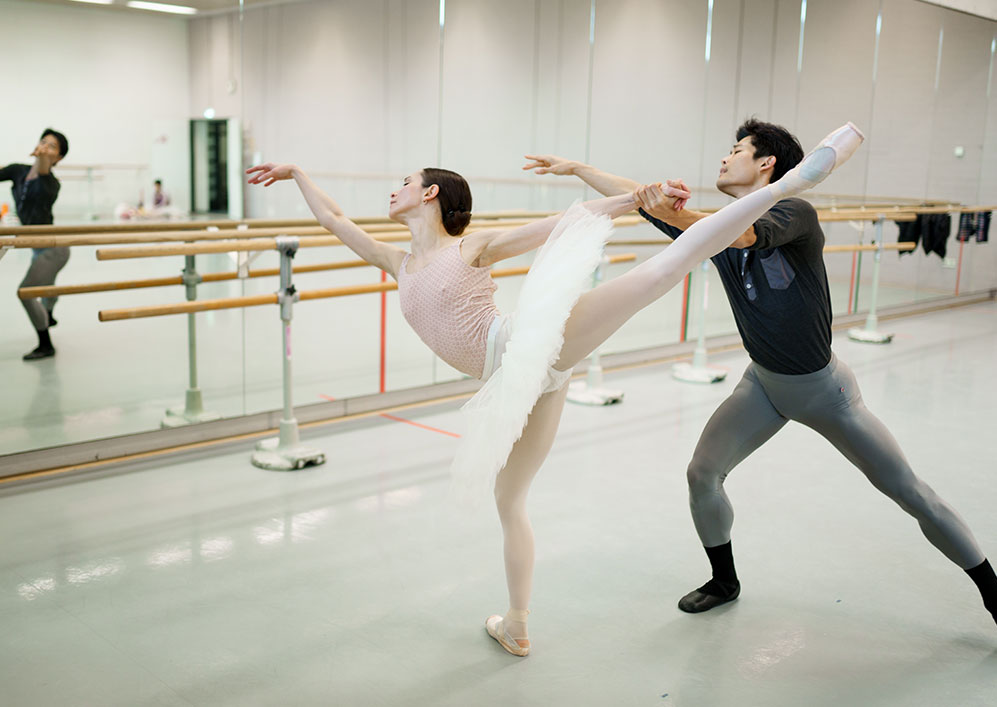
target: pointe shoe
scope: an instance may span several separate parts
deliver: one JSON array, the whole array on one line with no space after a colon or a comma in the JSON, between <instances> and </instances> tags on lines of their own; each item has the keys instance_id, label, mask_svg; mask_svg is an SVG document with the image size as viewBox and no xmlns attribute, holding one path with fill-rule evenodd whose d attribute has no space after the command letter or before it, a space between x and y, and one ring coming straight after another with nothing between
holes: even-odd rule
<instances>
[{"instance_id":1,"label":"pointe shoe","mask_svg":"<svg viewBox=\"0 0 997 707\"><path fill-rule=\"evenodd\" d=\"M485 624L486 630L490 636L496 640L507 652L520 657L524 657L528 655L530 651L530 643L528 639L516 639L509 635L504 626L504 617L497 615L492 615L487 618Z\"/></svg>"},{"instance_id":2,"label":"pointe shoe","mask_svg":"<svg viewBox=\"0 0 997 707\"><path fill-rule=\"evenodd\" d=\"M792 195L816 186L852 156L865 139L864 134L850 121L843 126L826 136L802 161L775 183L768 186L780 196Z\"/></svg>"}]
</instances>

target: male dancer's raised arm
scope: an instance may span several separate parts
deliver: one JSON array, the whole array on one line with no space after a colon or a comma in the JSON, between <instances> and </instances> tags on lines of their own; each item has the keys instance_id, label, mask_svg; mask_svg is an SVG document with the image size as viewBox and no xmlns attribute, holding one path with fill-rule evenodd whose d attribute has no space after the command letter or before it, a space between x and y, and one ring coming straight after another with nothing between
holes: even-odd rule
<instances>
[{"instance_id":1,"label":"male dancer's raised arm","mask_svg":"<svg viewBox=\"0 0 997 707\"><path fill-rule=\"evenodd\" d=\"M606 172L591 165L550 154L528 155L524 157L532 162L523 166L522 170L532 170L537 174L552 174L560 176L576 176L589 186L605 196L634 192L639 206L647 214L683 232L695 222L709 215L708 213L684 209L687 199L669 196L667 187L688 193L688 188L682 180L667 180L664 187L659 184L644 185L634 180ZM753 225L730 247L745 248L750 246L756 241Z\"/></svg>"}]
</instances>

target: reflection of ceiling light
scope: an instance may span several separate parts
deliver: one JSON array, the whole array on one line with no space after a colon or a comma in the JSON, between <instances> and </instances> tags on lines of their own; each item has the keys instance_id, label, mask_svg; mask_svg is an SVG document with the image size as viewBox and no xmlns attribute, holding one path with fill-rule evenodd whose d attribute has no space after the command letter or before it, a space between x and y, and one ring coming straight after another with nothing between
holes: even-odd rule
<instances>
[{"instance_id":1,"label":"reflection of ceiling light","mask_svg":"<svg viewBox=\"0 0 997 707\"><path fill-rule=\"evenodd\" d=\"M109 5L113 3L113 0L74 0L72 1L94 4Z\"/></svg>"},{"instance_id":2,"label":"reflection of ceiling light","mask_svg":"<svg viewBox=\"0 0 997 707\"><path fill-rule=\"evenodd\" d=\"M197 9L191 7L153 2L148 2L144 0L131 0L125 4L131 8L138 9L179 14L197 14Z\"/></svg>"}]
</instances>

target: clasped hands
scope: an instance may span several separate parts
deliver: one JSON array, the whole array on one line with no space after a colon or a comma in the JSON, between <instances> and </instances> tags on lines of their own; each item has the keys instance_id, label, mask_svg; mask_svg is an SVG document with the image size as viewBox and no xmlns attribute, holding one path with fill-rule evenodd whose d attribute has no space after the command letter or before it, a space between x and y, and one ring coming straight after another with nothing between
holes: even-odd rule
<instances>
[{"instance_id":1,"label":"clasped hands","mask_svg":"<svg viewBox=\"0 0 997 707\"><path fill-rule=\"evenodd\" d=\"M666 220L669 214L682 210L691 196L689 188L680 180L666 180L665 184L655 183L639 186L633 193L636 205L652 216Z\"/></svg>"}]
</instances>

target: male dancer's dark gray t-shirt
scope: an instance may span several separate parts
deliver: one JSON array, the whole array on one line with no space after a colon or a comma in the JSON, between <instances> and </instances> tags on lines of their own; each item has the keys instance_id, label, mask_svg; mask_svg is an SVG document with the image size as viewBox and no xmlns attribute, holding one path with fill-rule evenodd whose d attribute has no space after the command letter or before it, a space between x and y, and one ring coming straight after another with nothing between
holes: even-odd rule
<instances>
[{"instance_id":1,"label":"male dancer's dark gray t-shirt","mask_svg":"<svg viewBox=\"0 0 997 707\"><path fill-rule=\"evenodd\" d=\"M31 181L27 179L31 169L31 165L14 163L0 169L0 181L12 180L13 184L12 190L17 214L22 225L49 225L53 223L52 209L60 189L60 183L53 174L40 175Z\"/></svg>"},{"instance_id":2,"label":"male dancer's dark gray t-shirt","mask_svg":"<svg viewBox=\"0 0 997 707\"><path fill-rule=\"evenodd\" d=\"M829 288L822 254L825 238L813 206L802 199L789 198L780 201L753 224L757 241L747 249L728 248L712 258L728 296L739 332L750 358L764 368L775 373L796 375L810 373L824 368L831 359L831 308ZM683 232L640 210L641 215L670 237L677 239Z\"/></svg>"}]
</instances>

